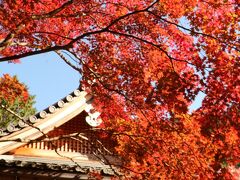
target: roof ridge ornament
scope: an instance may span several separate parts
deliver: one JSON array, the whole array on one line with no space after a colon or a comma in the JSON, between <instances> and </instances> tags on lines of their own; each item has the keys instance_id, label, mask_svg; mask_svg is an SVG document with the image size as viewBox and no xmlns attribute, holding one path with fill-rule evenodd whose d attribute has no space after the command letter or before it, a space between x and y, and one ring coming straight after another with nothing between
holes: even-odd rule
<instances>
[{"instance_id":1,"label":"roof ridge ornament","mask_svg":"<svg viewBox=\"0 0 240 180\"><path fill-rule=\"evenodd\" d=\"M98 126L102 123L102 119L100 117L99 119L100 113L101 112L96 111L92 105L93 104L89 104L85 109L85 110L88 114L85 119L88 124L93 127L97 127Z\"/></svg>"}]
</instances>

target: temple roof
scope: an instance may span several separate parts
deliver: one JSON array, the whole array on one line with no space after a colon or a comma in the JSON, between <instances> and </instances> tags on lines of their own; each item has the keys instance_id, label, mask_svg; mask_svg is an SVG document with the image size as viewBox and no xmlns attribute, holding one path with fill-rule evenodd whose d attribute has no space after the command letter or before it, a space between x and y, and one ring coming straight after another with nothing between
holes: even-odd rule
<instances>
[{"instance_id":1,"label":"temple roof","mask_svg":"<svg viewBox=\"0 0 240 180\"><path fill-rule=\"evenodd\" d=\"M44 121L44 119L48 119L55 116L56 112L58 113L64 111L66 108L67 107L71 109L70 111L73 110L72 107L73 103L80 100L84 101L84 103L91 104L91 96L89 95L85 92L77 89L52 105L41 111L36 113L37 114L24 118L25 119L19 121L18 124L16 124L10 123L7 127L1 128L0 129L0 137L2 136L6 136L22 129L28 126L33 126L31 125L35 124L40 121Z\"/></svg>"},{"instance_id":2,"label":"temple roof","mask_svg":"<svg viewBox=\"0 0 240 180\"><path fill-rule=\"evenodd\" d=\"M19 147L23 145L32 140L34 140L42 136L52 130L60 126L70 120L77 115L84 111L88 112L89 117L91 117L87 119L93 119L93 122L97 122L90 125L98 125L98 123L95 119L95 115L90 113L90 109L92 108L91 101L92 103L92 96L85 92L86 91L75 90L59 101L34 115L27 118L19 121L17 125L10 124L9 126L4 129L0 129L0 154L3 154L11 150Z\"/></svg>"},{"instance_id":3,"label":"temple roof","mask_svg":"<svg viewBox=\"0 0 240 180\"><path fill-rule=\"evenodd\" d=\"M54 153L54 150L34 150L34 152L44 151L49 153L46 154L38 155L31 154L24 150L25 154L15 154L16 150L27 148L28 144L52 132L66 124L76 117L84 112L79 121L86 121L89 127L93 127L97 126L102 122L98 120L99 113L94 110L92 104L92 96L85 92L77 89L52 105L30 117L20 120L17 125L11 124L5 128L0 130L0 173L14 173L16 168L22 173L32 173L32 171L38 172L43 171L41 177L47 171L57 173L68 173L68 177L75 177L76 173L85 174L92 171L96 171L103 175L114 175L114 169L110 166L105 164L98 159L92 157L89 154L85 155L77 152L71 154L78 155L74 159L71 157L57 156L57 152L53 157L50 153Z\"/></svg>"}]
</instances>

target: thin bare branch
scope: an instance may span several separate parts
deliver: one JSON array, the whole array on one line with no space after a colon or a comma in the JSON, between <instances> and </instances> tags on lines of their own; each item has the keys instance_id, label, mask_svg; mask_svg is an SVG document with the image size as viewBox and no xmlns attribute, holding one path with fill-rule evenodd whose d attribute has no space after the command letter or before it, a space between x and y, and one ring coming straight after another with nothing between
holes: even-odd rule
<instances>
[{"instance_id":1,"label":"thin bare branch","mask_svg":"<svg viewBox=\"0 0 240 180\"><path fill-rule=\"evenodd\" d=\"M82 70L76 66L74 65L66 58L64 56L60 51L53 51L60 56L62 60L72 68L77 71L81 73L82 73Z\"/></svg>"}]
</instances>

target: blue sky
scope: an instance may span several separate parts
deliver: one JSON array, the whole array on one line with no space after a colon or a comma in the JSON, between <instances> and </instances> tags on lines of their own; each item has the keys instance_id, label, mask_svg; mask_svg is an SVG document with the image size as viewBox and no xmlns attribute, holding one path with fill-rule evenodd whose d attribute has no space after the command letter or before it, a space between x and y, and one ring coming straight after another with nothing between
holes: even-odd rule
<instances>
[{"instance_id":1,"label":"blue sky","mask_svg":"<svg viewBox=\"0 0 240 180\"><path fill-rule=\"evenodd\" d=\"M21 59L21 64L16 64L5 62L0 62L0 75L7 73L11 75L17 75L19 80L27 85L31 94L36 96L36 102L35 106L38 111L43 109L59 100L77 88L79 84L80 74L67 65L67 64L54 53L48 53L44 54L33 56Z\"/></svg>"}]
</instances>

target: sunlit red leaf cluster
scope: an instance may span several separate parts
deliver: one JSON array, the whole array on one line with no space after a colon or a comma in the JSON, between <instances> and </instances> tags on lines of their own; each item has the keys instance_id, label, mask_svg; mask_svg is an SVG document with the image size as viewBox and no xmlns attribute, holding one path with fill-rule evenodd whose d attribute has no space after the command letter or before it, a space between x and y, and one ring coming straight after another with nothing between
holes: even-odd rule
<instances>
[{"instance_id":1,"label":"sunlit red leaf cluster","mask_svg":"<svg viewBox=\"0 0 240 180\"><path fill-rule=\"evenodd\" d=\"M1 0L0 5L0 61L14 60L32 55L59 50L64 50L77 60L81 66L82 79L81 84L82 88L94 95L96 107L101 111L104 122L103 128L119 143L115 150L123 161L122 171L126 173L126 178L136 177L140 179L206 179L221 178L230 179L234 173L230 173L239 166L240 143L239 138L240 127L239 108L240 97L239 28L239 2L235 0L176 0L172 1L166 0L93 0L71 0L67 1L59 0ZM200 92L205 95L201 106L194 111L188 109Z\"/></svg>"}]
</instances>

